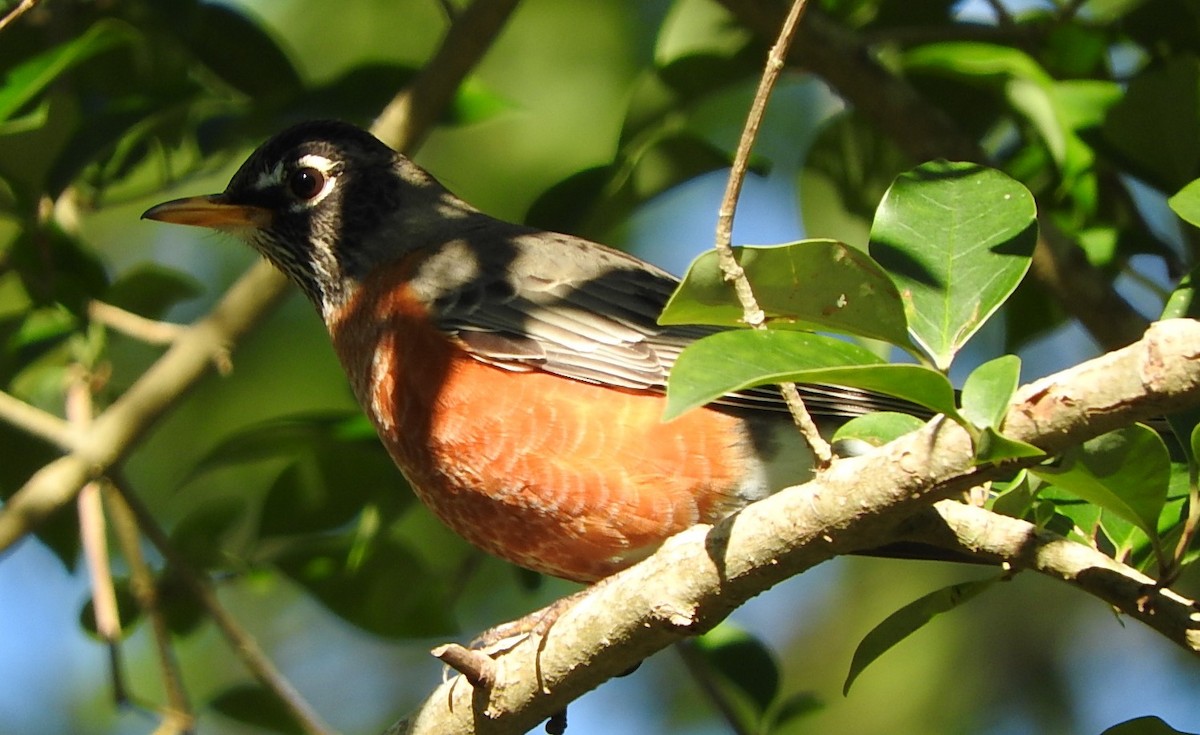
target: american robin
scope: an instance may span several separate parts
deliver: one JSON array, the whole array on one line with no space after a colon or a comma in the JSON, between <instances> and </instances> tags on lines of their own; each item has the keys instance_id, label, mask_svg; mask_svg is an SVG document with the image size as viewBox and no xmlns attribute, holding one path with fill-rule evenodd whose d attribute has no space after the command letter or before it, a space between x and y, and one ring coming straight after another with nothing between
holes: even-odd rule
<instances>
[{"instance_id":1,"label":"american robin","mask_svg":"<svg viewBox=\"0 0 1200 735\"><path fill-rule=\"evenodd\" d=\"M173 200L146 211L144 218L216 229L244 239L297 283L321 315L357 399L415 492L448 526L472 543L520 566L576 581L596 581L646 556L668 537L698 522L710 523L811 473L810 457L777 396L767 390L744 392L663 423L665 379L682 348L714 329L657 325L657 318L678 282L673 276L635 257L587 240L497 220L461 201L420 168L363 130L340 121L302 123L270 139L248 158L221 194ZM874 398L854 391L811 387L803 392L814 415L843 418L871 410Z\"/></svg>"}]
</instances>

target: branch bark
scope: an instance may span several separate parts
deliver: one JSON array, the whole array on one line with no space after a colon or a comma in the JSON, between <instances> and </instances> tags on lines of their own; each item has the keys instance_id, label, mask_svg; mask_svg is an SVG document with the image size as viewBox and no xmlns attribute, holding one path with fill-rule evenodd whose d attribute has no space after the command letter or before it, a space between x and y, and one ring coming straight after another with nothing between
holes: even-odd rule
<instances>
[{"instance_id":1,"label":"branch bark","mask_svg":"<svg viewBox=\"0 0 1200 735\"><path fill-rule=\"evenodd\" d=\"M903 521L933 504L1012 468L973 467L971 439L962 427L938 417L919 430L865 456L839 460L812 482L782 491L713 526L697 526L672 538L650 558L596 585L559 616L544 636L533 636L498 656L491 687L473 687L458 676L439 687L414 714L390 728L389 735L428 733L524 733L584 693L673 642L707 630L752 596L833 556L912 537L913 527ZM1005 434L1053 452L1122 425L1200 404L1200 321L1174 320L1154 324L1139 342L1022 388L1011 407ZM957 503L941 503L943 537L949 529L954 544L1019 569L1028 568L1065 579L1148 624L1194 654L1200 652L1200 614L1194 602L1167 590L1154 590L1145 576L1082 545L1029 531L1018 521L979 514ZM986 529L1010 531L988 543Z\"/></svg>"}]
</instances>

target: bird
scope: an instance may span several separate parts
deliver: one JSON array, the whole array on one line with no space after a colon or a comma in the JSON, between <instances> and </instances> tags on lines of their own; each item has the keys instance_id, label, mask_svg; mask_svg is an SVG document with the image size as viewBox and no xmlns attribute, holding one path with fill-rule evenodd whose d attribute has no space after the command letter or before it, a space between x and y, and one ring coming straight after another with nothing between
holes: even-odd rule
<instances>
[{"instance_id":1,"label":"bird","mask_svg":"<svg viewBox=\"0 0 1200 735\"><path fill-rule=\"evenodd\" d=\"M222 193L171 200L148 209L142 218L218 230L245 241L298 285L321 317L354 395L416 495L452 530L479 548L529 570L583 583L600 580L648 556L668 537L698 523L714 523L762 497L811 477L814 463L776 390L768 387L742 391L664 422L666 378L683 348L721 328L659 325L658 317L678 284L677 277L632 255L585 239L493 218L460 199L419 166L356 125L333 120L298 123L267 140L246 159ZM801 386L808 408L820 421L835 422L890 406L885 397L831 386Z\"/></svg>"}]
</instances>

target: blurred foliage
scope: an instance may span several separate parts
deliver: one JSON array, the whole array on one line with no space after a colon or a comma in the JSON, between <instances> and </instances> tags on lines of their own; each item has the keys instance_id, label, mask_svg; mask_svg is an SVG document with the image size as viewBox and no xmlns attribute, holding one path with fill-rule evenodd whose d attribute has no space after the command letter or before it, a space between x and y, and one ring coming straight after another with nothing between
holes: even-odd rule
<instances>
[{"instance_id":1,"label":"blurred foliage","mask_svg":"<svg viewBox=\"0 0 1200 735\"><path fill-rule=\"evenodd\" d=\"M753 159L755 175L796 184L804 229L830 239L739 251L776 328L767 333L731 331L682 360L671 400L690 405L738 388L788 378L842 383L891 393L957 417L979 437L981 463L1026 452L998 431L1022 363L1011 358L987 362L969 378L959 411L946 374L952 363L976 365L997 356L968 348L986 322L1007 352L1053 337L1071 314L1026 274L1038 215L1118 289L1137 283L1159 301L1145 313L1193 314L1190 270L1196 267L1200 158L1200 10L1184 0L993 3L814 0L812 9L868 45L885 70L911 84L983 148L992 167L912 161L857 110L796 110L764 131L760 151L803 150ZM195 193L220 186L248 149L290 122L327 115L366 124L418 70L445 30L444 7L430 0L347 3L46 0L0 34L0 389L60 415L66 376L81 366L93 376L98 410L151 363L155 350L90 319L89 304L103 301L150 319L185 320L204 310L250 256L188 235L164 249L132 220L169 189ZM233 376L208 380L141 446L125 467L130 488L147 499L187 561L208 572L274 651L307 639L298 620L313 620L344 637L291 667L345 729L378 730L418 699L437 679L428 667L408 681L400 657L322 678L311 673L350 651L424 650L428 638L476 631L562 595L569 588L483 558L439 526L414 500L353 403L308 306L293 299L237 352ZM456 99L418 157L453 188L496 215L610 240L658 196L727 166L768 45L711 0L602 3L528 1ZM718 696L746 732L872 731L885 711L890 732L1081 731L1089 702L1069 702L1063 637L1092 647L1071 596L1041 586L1031 597L944 569L879 573L855 563L828 585L811 620L777 611L765 632L723 623L684 657L704 691L666 674L643 728L689 728L718 715L705 701ZM1095 546L1153 574L1180 575L1197 553L1180 541L1195 490L1194 420L1176 417L1172 442L1144 427L1125 428L994 488L990 507ZM156 585L192 680L205 732L291 731L293 724L210 641L213 632L170 568L159 564ZM709 260L700 259L671 307L670 319L736 325L739 314ZM0 423L0 497L7 497L56 454L53 447ZM133 732L100 697L103 676L29 699L90 701L76 732ZM69 573L78 565L78 530L65 512L37 534ZM924 365L884 365L866 349L801 330L813 328L892 343ZM911 429L911 421L884 416L855 421L842 434L876 443ZM42 725L6 712L0 731L60 732L50 713ZM375 683L369 706L333 692L344 680ZM830 306L851 286L873 293L851 312ZM1171 732L1149 717L1124 724L1120 732ZM130 665L152 682L152 656L142 651ZM122 610L134 640L147 636L135 613ZM944 614L986 589L965 615ZM821 85L794 72L786 83Z\"/></svg>"}]
</instances>

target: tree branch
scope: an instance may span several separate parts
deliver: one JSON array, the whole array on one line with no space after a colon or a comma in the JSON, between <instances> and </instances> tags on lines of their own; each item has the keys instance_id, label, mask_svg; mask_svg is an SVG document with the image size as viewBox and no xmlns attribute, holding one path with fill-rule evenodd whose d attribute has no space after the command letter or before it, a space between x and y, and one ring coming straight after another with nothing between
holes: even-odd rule
<instances>
[{"instance_id":1,"label":"tree branch","mask_svg":"<svg viewBox=\"0 0 1200 735\"><path fill-rule=\"evenodd\" d=\"M903 539L969 554L977 559L1009 564L1016 569L1028 569L1065 582L1106 602L1127 615L1144 623L1168 639L1193 653L1200 653L1200 613L1195 602L1168 589L1156 587L1156 581L1088 546L1038 528L1031 523L959 502L941 501L928 510L913 515L902 524L906 530Z\"/></svg>"},{"instance_id":2,"label":"tree branch","mask_svg":"<svg viewBox=\"0 0 1200 735\"><path fill-rule=\"evenodd\" d=\"M474 688L458 676L436 689L416 713L393 726L388 733L524 733L585 692L675 641L707 630L750 597L833 556L874 547L901 536L898 521L987 479L1011 471L1011 467L974 468L971 440L964 428L939 416L921 429L864 456L838 460L815 480L759 501L715 526L696 526L670 539L650 558L597 584L560 615L544 636L532 636L498 657L491 688ZM1138 420L1200 404L1200 321L1173 320L1154 324L1140 342L1022 388L1012 406L1005 434L1053 452ZM1167 591L1148 590L1145 576L1110 559L1101 559L1047 539L1045 543L1018 547L995 544L990 558L1063 576L1067 573L1077 586L1125 610L1137 611L1145 599L1151 602L1137 618L1149 622L1155 610L1170 611L1171 624L1155 628L1194 653L1200 623L1192 602ZM974 526L965 522L958 535L970 539Z\"/></svg>"}]
</instances>

